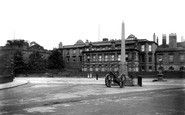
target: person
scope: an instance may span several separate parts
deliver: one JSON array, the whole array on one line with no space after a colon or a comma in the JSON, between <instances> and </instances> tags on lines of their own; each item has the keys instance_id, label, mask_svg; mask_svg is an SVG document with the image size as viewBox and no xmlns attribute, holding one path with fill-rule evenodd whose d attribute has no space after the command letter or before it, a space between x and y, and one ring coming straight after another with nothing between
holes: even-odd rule
<instances>
[{"instance_id":1,"label":"person","mask_svg":"<svg viewBox=\"0 0 185 115\"><path fill-rule=\"evenodd\" d=\"M98 73L96 73L96 80L98 80Z\"/></svg>"}]
</instances>

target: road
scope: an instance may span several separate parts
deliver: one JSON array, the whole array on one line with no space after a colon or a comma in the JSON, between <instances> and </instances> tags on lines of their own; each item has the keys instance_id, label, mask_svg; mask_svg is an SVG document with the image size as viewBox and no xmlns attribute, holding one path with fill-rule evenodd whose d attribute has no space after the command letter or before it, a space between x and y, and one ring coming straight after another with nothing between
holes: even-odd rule
<instances>
[{"instance_id":1,"label":"road","mask_svg":"<svg viewBox=\"0 0 185 115\"><path fill-rule=\"evenodd\" d=\"M146 86L142 87L128 87L122 88L116 87L108 88L103 84L83 84L45 83L31 83L27 85L15 88L3 90L0 90L0 115L25 115L23 114L30 115L36 115L40 114L47 115L93 115L185 115L185 87L180 87L169 88L163 89L147 90L139 91L142 89L150 89ZM133 89L134 90L139 90L132 92L128 92ZM127 90L127 92L123 92ZM151 87L155 86L150 86Z\"/></svg>"}]
</instances>

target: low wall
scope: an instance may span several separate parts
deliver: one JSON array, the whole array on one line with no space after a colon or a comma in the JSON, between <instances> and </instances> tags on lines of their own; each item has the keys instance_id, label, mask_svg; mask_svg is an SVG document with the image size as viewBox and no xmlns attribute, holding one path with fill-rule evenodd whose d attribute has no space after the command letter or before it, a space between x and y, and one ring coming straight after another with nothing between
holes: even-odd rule
<instances>
[{"instance_id":1,"label":"low wall","mask_svg":"<svg viewBox=\"0 0 185 115\"><path fill-rule=\"evenodd\" d=\"M162 73L164 74L164 78L185 78L185 71L163 71ZM158 71L153 71L155 72L141 72L131 73L130 71L129 75L138 76L139 75L143 77L144 78L156 78L158 74Z\"/></svg>"},{"instance_id":2,"label":"low wall","mask_svg":"<svg viewBox=\"0 0 185 115\"><path fill-rule=\"evenodd\" d=\"M129 72L128 75L130 76L137 77L138 75L143 77L144 78L155 78L159 77L156 75L158 75L158 71L153 71L155 72L136 72L132 73L134 72ZM185 72L179 71L164 71L163 74L164 74L164 78L185 78ZM87 77L89 73L87 72L77 72L71 73L68 72L61 74L61 76L70 77L75 77L73 76L78 77ZM105 77L105 75L109 72L98 72L97 75L98 73L98 77ZM95 72L91 74L93 75L91 76L96 77L96 73Z\"/></svg>"}]
</instances>

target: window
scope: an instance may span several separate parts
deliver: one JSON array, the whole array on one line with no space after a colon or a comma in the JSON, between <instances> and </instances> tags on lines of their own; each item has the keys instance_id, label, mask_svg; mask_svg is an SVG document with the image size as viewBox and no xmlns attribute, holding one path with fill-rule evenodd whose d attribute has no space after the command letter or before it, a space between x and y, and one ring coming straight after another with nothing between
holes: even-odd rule
<instances>
[{"instance_id":1,"label":"window","mask_svg":"<svg viewBox=\"0 0 185 115\"><path fill-rule=\"evenodd\" d=\"M67 57L67 62L69 62L69 57Z\"/></svg>"},{"instance_id":2,"label":"window","mask_svg":"<svg viewBox=\"0 0 185 115\"><path fill-rule=\"evenodd\" d=\"M96 61L96 55L91 56L93 57L93 61Z\"/></svg>"},{"instance_id":3,"label":"window","mask_svg":"<svg viewBox=\"0 0 185 115\"><path fill-rule=\"evenodd\" d=\"M138 67L136 67L135 70L137 73L139 71Z\"/></svg>"},{"instance_id":4,"label":"window","mask_svg":"<svg viewBox=\"0 0 185 115\"><path fill-rule=\"evenodd\" d=\"M145 71L145 66L142 66L141 69L143 71Z\"/></svg>"},{"instance_id":5,"label":"window","mask_svg":"<svg viewBox=\"0 0 185 115\"><path fill-rule=\"evenodd\" d=\"M169 58L169 62L173 62L173 60L174 56L172 55L170 55Z\"/></svg>"},{"instance_id":6,"label":"window","mask_svg":"<svg viewBox=\"0 0 185 115\"><path fill-rule=\"evenodd\" d=\"M114 61L115 59L114 60L115 56L113 55L111 55L111 61Z\"/></svg>"},{"instance_id":7,"label":"window","mask_svg":"<svg viewBox=\"0 0 185 115\"><path fill-rule=\"evenodd\" d=\"M94 49L96 48L92 48L92 51L96 50Z\"/></svg>"},{"instance_id":8,"label":"window","mask_svg":"<svg viewBox=\"0 0 185 115\"><path fill-rule=\"evenodd\" d=\"M76 49L74 49L73 52L73 54L76 54Z\"/></svg>"},{"instance_id":9,"label":"window","mask_svg":"<svg viewBox=\"0 0 185 115\"><path fill-rule=\"evenodd\" d=\"M82 51L84 50L80 49L80 53L82 53Z\"/></svg>"},{"instance_id":10,"label":"window","mask_svg":"<svg viewBox=\"0 0 185 115\"><path fill-rule=\"evenodd\" d=\"M185 61L185 55L181 54L180 57L180 61L183 62Z\"/></svg>"},{"instance_id":11,"label":"window","mask_svg":"<svg viewBox=\"0 0 185 115\"><path fill-rule=\"evenodd\" d=\"M73 57L73 62L75 62L76 61L76 57Z\"/></svg>"},{"instance_id":12,"label":"window","mask_svg":"<svg viewBox=\"0 0 185 115\"><path fill-rule=\"evenodd\" d=\"M159 67L158 70L164 70L164 68L163 67Z\"/></svg>"},{"instance_id":13,"label":"window","mask_svg":"<svg viewBox=\"0 0 185 115\"><path fill-rule=\"evenodd\" d=\"M67 50L67 55L69 55L69 50Z\"/></svg>"},{"instance_id":14,"label":"window","mask_svg":"<svg viewBox=\"0 0 185 115\"><path fill-rule=\"evenodd\" d=\"M149 71L152 71L152 66L149 66Z\"/></svg>"},{"instance_id":15,"label":"window","mask_svg":"<svg viewBox=\"0 0 185 115\"><path fill-rule=\"evenodd\" d=\"M118 54L118 61L121 61L121 56L122 55Z\"/></svg>"},{"instance_id":16,"label":"window","mask_svg":"<svg viewBox=\"0 0 185 115\"><path fill-rule=\"evenodd\" d=\"M97 67L96 65L95 71L99 71L98 65Z\"/></svg>"},{"instance_id":17,"label":"window","mask_svg":"<svg viewBox=\"0 0 185 115\"><path fill-rule=\"evenodd\" d=\"M180 67L180 71L184 71L185 69L185 67Z\"/></svg>"},{"instance_id":18,"label":"window","mask_svg":"<svg viewBox=\"0 0 185 115\"><path fill-rule=\"evenodd\" d=\"M149 62L152 62L152 58L153 57L149 56Z\"/></svg>"},{"instance_id":19,"label":"window","mask_svg":"<svg viewBox=\"0 0 185 115\"><path fill-rule=\"evenodd\" d=\"M102 61L102 55L99 55L98 58L99 61Z\"/></svg>"},{"instance_id":20,"label":"window","mask_svg":"<svg viewBox=\"0 0 185 115\"><path fill-rule=\"evenodd\" d=\"M80 62L82 62L82 56L79 56Z\"/></svg>"},{"instance_id":21,"label":"window","mask_svg":"<svg viewBox=\"0 0 185 115\"><path fill-rule=\"evenodd\" d=\"M149 52L153 51L152 50L152 46L150 44L149 46Z\"/></svg>"},{"instance_id":22,"label":"window","mask_svg":"<svg viewBox=\"0 0 185 115\"><path fill-rule=\"evenodd\" d=\"M90 56L87 56L87 60L89 63L90 59Z\"/></svg>"},{"instance_id":23,"label":"window","mask_svg":"<svg viewBox=\"0 0 185 115\"><path fill-rule=\"evenodd\" d=\"M128 60L132 60L132 53L130 53L127 55L128 59Z\"/></svg>"},{"instance_id":24,"label":"window","mask_svg":"<svg viewBox=\"0 0 185 115\"><path fill-rule=\"evenodd\" d=\"M125 55L125 60L128 61L128 54Z\"/></svg>"},{"instance_id":25,"label":"window","mask_svg":"<svg viewBox=\"0 0 185 115\"><path fill-rule=\"evenodd\" d=\"M110 61L108 59L108 55L105 55L105 61Z\"/></svg>"},{"instance_id":26,"label":"window","mask_svg":"<svg viewBox=\"0 0 185 115\"><path fill-rule=\"evenodd\" d=\"M141 45L141 51L145 51L145 45Z\"/></svg>"},{"instance_id":27,"label":"window","mask_svg":"<svg viewBox=\"0 0 185 115\"><path fill-rule=\"evenodd\" d=\"M145 62L145 55L143 54L142 53L141 58L142 62Z\"/></svg>"},{"instance_id":28,"label":"window","mask_svg":"<svg viewBox=\"0 0 185 115\"><path fill-rule=\"evenodd\" d=\"M93 68L91 67L90 66L89 71L93 71Z\"/></svg>"},{"instance_id":29,"label":"window","mask_svg":"<svg viewBox=\"0 0 185 115\"><path fill-rule=\"evenodd\" d=\"M169 70L172 71L174 70L174 67L171 66L170 68L169 66Z\"/></svg>"}]
</instances>

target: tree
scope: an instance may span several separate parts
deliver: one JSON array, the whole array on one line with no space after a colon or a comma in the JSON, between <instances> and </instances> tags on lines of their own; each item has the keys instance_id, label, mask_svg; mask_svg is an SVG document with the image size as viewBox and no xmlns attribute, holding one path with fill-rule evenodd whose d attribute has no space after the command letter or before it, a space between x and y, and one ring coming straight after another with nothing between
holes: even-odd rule
<instances>
[{"instance_id":1,"label":"tree","mask_svg":"<svg viewBox=\"0 0 185 115\"><path fill-rule=\"evenodd\" d=\"M33 52L29 57L28 67L31 72L41 72L45 71L46 67L45 59L41 57L43 56L37 51L35 52Z\"/></svg>"},{"instance_id":2,"label":"tree","mask_svg":"<svg viewBox=\"0 0 185 115\"><path fill-rule=\"evenodd\" d=\"M26 66L23 59L23 55L21 51L17 50L14 55L14 68L15 76L17 75L15 74L20 74L25 73L26 69Z\"/></svg>"},{"instance_id":3,"label":"tree","mask_svg":"<svg viewBox=\"0 0 185 115\"><path fill-rule=\"evenodd\" d=\"M53 50L51 55L49 56L48 61L48 68L51 69L60 69L64 68L64 64L62 56L62 51L61 51L57 49Z\"/></svg>"},{"instance_id":4,"label":"tree","mask_svg":"<svg viewBox=\"0 0 185 115\"><path fill-rule=\"evenodd\" d=\"M19 39L21 40L15 39L17 40L7 40L7 42L5 46L12 48L16 48L14 47L21 48L25 47L28 48L29 47L29 43L27 41L23 40Z\"/></svg>"}]
</instances>

